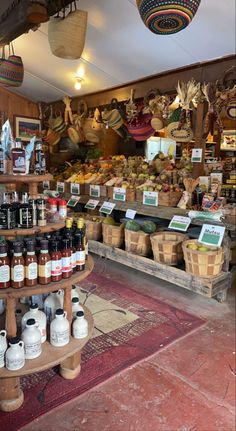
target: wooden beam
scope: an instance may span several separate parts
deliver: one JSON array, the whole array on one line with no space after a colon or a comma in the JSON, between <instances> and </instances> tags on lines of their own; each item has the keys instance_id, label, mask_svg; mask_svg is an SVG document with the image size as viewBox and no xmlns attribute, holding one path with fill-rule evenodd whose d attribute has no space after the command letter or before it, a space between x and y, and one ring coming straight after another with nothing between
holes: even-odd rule
<instances>
[{"instance_id":1,"label":"wooden beam","mask_svg":"<svg viewBox=\"0 0 236 431\"><path fill-rule=\"evenodd\" d=\"M193 178L196 178L205 174L204 168L205 162L206 139L204 136L204 124L205 106L205 102L199 102L197 108L196 120L195 129L195 137L194 148L202 149L202 158L201 162L193 164Z\"/></svg>"}]
</instances>

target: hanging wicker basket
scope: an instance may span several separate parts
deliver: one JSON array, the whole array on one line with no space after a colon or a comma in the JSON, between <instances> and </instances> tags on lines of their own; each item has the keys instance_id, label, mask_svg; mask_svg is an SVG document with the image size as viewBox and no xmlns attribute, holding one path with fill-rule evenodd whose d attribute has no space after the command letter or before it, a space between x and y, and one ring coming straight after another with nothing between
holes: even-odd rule
<instances>
[{"instance_id":1,"label":"hanging wicker basket","mask_svg":"<svg viewBox=\"0 0 236 431\"><path fill-rule=\"evenodd\" d=\"M188 248L188 244L198 244L197 240L185 240L182 245L184 256L185 263L186 267L186 272L190 273L190 274L206 278L211 278L217 276L221 272L224 260L224 251L222 247L218 248L217 250L212 247L208 246L209 251L203 251L195 250Z\"/></svg>"},{"instance_id":2,"label":"hanging wicker basket","mask_svg":"<svg viewBox=\"0 0 236 431\"><path fill-rule=\"evenodd\" d=\"M22 60L22 57L14 55L13 44L9 45L9 51L13 53L7 58L5 58L5 52L3 47L2 52L2 56L0 59L0 85L14 87L18 87L22 85L24 76L24 68Z\"/></svg>"},{"instance_id":3,"label":"hanging wicker basket","mask_svg":"<svg viewBox=\"0 0 236 431\"><path fill-rule=\"evenodd\" d=\"M183 261L183 257L182 242L188 238L187 235L179 233L171 232L159 232L153 234L150 236L152 247L154 258L154 260L160 263L173 266L177 265Z\"/></svg>"},{"instance_id":4,"label":"hanging wicker basket","mask_svg":"<svg viewBox=\"0 0 236 431\"><path fill-rule=\"evenodd\" d=\"M136 232L125 229L125 250L132 253L143 256L147 256L150 255L151 251L151 247L150 234L145 233L141 231Z\"/></svg>"},{"instance_id":5,"label":"hanging wicker basket","mask_svg":"<svg viewBox=\"0 0 236 431\"><path fill-rule=\"evenodd\" d=\"M77 59L81 57L84 47L86 34L87 22L87 12L82 10L76 10L71 12L64 18L59 17L51 18L49 22L48 29L48 38L50 47L53 54L54 55L60 58L67 59Z\"/></svg>"},{"instance_id":6,"label":"hanging wicker basket","mask_svg":"<svg viewBox=\"0 0 236 431\"><path fill-rule=\"evenodd\" d=\"M122 247L124 243L124 224L118 225L120 226L111 225L103 223L102 225L103 243L110 246L118 248Z\"/></svg>"},{"instance_id":7,"label":"hanging wicker basket","mask_svg":"<svg viewBox=\"0 0 236 431\"><path fill-rule=\"evenodd\" d=\"M173 34L178 32L182 30L188 26L194 17L200 4L201 0L136 0L137 6L142 20L146 26L149 30L156 34L164 35Z\"/></svg>"}]
</instances>

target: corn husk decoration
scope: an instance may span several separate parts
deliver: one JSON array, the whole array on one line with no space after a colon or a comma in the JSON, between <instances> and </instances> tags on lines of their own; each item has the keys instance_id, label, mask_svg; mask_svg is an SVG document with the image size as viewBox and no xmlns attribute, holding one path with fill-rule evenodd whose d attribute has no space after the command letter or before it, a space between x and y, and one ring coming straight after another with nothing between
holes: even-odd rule
<instances>
[{"instance_id":1,"label":"corn husk decoration","mask_svg":"<svg viewBox=\"0 0 236 431\"><path fill-rule=\"evenodd\" d=\"M169 114L169 106L171 102L171 98L168 96L162 96L158 95L154 97L156 98L150 100L148 108L149 108L149 112L151 112L153 116L151 121L151 125L156 131L161 130L164 126L164 121L168 118Z\"/></svg>"},{"instance_id":2,"label":"corn husk decoration","mask_svg":"<svg viewBox=\"0 0 236 431\"><path fill-rule=\"evenodd\" d=\"M187 177L189 178L184 178L183 182L184 184L185 190L177 206L178 207L182 209L185 209L192 204L192 194L196 187L199 183L200 179L199 178L195 179L191 178Z\"/></svg>"},{"instance_id":3,"label":"corn husk decoration","mask_svg":"<svg viewBox=\"0 0 236 431\"><path fill-rule=\"evenodd\" d=\"M131 89L130 96L126 104L126 113L127 121L129 122L133 120L137 114L138 112L138 108L136 104L135 104L133 99L134 95L134 89Z\"/></svg>"},{"instance_id":4,"label":"corn husk decoration","mask_svg":"<svg viewBox=\"0 0 236 431\"><path fill-rule=\"evenodd\" d=\"M202 91L208 103L208 111L205 119L204 126L204 134L207 135L209 133L213 135L214 133L214 124L221 134L223 130L223 125L220 117L220 113L224 105L224 99L221 98L221 92L218 91L215 83L204 83L202 87Z\"/></svg>"},{"instance_id":5,"label":"corn husk decoration","mask_svg":"<svg viewBox=\"0 0 236 431\"><path fill-rule=\"evenodd\" d=\"M73 100L68 97L70 96L64 96L63 99L64 105L65 103L64 120L66 125L70 124L69 123L73 124L73 119L71 107L71 101Z\"/></svg>"}]
</instances>

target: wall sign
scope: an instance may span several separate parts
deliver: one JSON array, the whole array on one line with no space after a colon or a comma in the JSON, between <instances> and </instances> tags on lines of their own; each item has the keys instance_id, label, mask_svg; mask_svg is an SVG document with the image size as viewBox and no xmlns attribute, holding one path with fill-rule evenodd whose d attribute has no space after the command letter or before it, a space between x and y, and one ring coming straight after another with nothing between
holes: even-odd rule
<instances>
[{"instance_id":1,"label":"wall sign","mask_svg":"<svg viewBox=\"0 0 236 431\"><path fill-rule=\"evenodd\" d=\"M152 192L144 191L143 194L143 204L145 205L154 206L158 206L158 192Z\"/></svg>"},{"instance_id":2,"label":"wall sign","mask_svg":"<svg viewBox=\"0 0 236 431\"><path fill-rule=\"evenodd\" d=\"M126 212L125 217L130 219L134 219L136 214L136 211L131 209L128 209Z\"/></svg>"},{"instance_id":3,"label":"wall sign","mask_svg":"<svg viewBox=\"0 0 236 431\"><path fill-rule=\"evenodd\" d=\"M173 217L168 227L168 228L177 230L181 231L186 232L191 222L191 220L189 217L185 217L176 215L176 216Z\"/></svg>"},{"instance_id":4,"label":"wall sign","mask_svg":"<svg viewBox=\"0 0 236 431\"><path fill-rule=\"evenodd\" d=\"M104 202L102 206L99 211L108 215L110 215L116 204L114 203L108 202Z\"/></svg>"},{"instance_id":5,"label":"wall sign","mask_svg":"<svg viewBox=\"0 0 236 431\"><path fill-rule=\"evenodd\" d=\"M115 200L122 201L122 202L126 201L126 189L122 188L114 187L113 190L113 199Z\"/></svg>"},{"instance_id":6,"label":"wall sign","mask_svg":"<svg viewBox=\"0 0 236 431\"><path fill-rule=\"evenodd\" d=\"M90 185L90 196L93 197L97 198L100 197L100 186L98 185Z\"/></svg>"},{"instance_id":7,"label":"wall sign","mask_svg":"<svg viewBox=\"0 0 236 431\"><path fill-rule=\"evenodd\" d=\"M67 206L71 207L75 207L78 202L79 202L80 198L80 196L72 195L69 200L67 204Z\"/></svg>"},{"instance_id":8,"label":"wall sign","mask_svg":"<svg viewBox=\"0 0 236 431\"><path fill-rule=\"evenodd\" d=\"M80 195L80 184L76 183L71 183L70 188L70 190L71 194L76 195Z\"/></svg>"},{"instance_id":9,"label":"wall sign","mask_svg":"<svg viewBox=\"0 0 236 431\"><path fill-rule=\"evenodd\" d=\"M201 162L202 160L202 149L198 148L200 149L193 148L195 149L192 149L192 154L191 161L194 162Z\"/></svg>"},{"instance_id":10,"label":"wall sign","mask_svg":"<svg viewBox=\"0 0 236 431\"><path fill-rule=\"evenodd\" d=\"M64 193L65 189L65 185L64 182L57 182L57 191L60 193Z\"/></svg>"},{"instance_id":11,"label":"wall sign","mask_svg":"<svg viewBox=\"0 0 236 431\"><path fill-rule=\"evenodd\" d=\"M99 201L98 200L94 200L90 199L90 201L89 199L85 206L86 209L94 210L97 206L99 203Z\"/></svg>"},{"instance_id":12,"label":"wall sign","mask_svg":"<svg viewBox=\"0 0 236 431\"><path fill-rule=\"evenodd\" d=\"M198 240L198 242L208 245L216 247L220 247L222 242L225 231L225 227L221 226L211 225L207 224L203 224Z\"/></svg>"}]
</instances>

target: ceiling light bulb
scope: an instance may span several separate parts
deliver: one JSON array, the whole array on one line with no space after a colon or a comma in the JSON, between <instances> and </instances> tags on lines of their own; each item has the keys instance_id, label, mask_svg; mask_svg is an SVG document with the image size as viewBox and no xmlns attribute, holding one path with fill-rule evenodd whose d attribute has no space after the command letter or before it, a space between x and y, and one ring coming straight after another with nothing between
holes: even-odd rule
<instances>
[{"instance_id":1,"label":"ceiling light bulb","mask_svg":"<svg viewBox=\"0 0 236 431\"><path fill-rule=\"evenodd\" d=\"M74 86L74 87L76 90L80 90L81 88L81 83L78 79L78 82L77 80Z\"/></svg>"}]
</instances>

